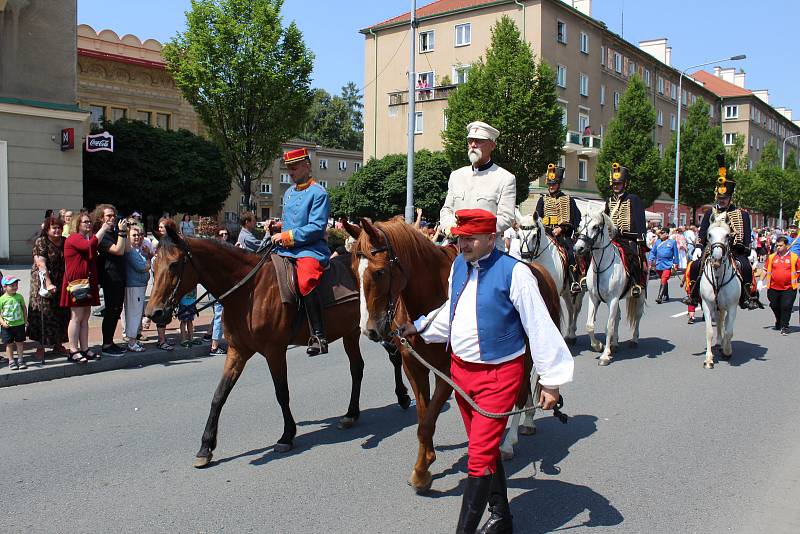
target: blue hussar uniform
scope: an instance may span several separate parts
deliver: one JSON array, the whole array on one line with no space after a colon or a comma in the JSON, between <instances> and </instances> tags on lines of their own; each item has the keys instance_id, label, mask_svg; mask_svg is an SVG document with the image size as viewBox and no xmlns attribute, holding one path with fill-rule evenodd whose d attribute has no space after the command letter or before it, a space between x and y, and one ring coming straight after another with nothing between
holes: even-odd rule
<instances>
[{"instance_id":1,"label":"blue hussar uniform","mask_svg":"<svg viewBox=\"0 0 800 534\"><path fill-rule=\"evenodd\" d=\"M655 269L659 275L661 283L658 295L656 299L657 305L665 301L669 301L668 286L669 279L673 268L679 264L679 252L676 240L667 238L658 240L650 251L648 259L651 265L655 265Z\"/></svg>"},{"instance_id":2,"label":"blue hussar uniform","mask_svg":"<svg viewBox=\"0 0 800 534\"><path fill-rule=\"evenodd\" d=\"M309 165L309 170L302 182L293 184L284 194L283 203L282 231L280 235L280 244L276 250L277 255L293 258L296 265L298 287L309 319L311 335L307 352L310 356L327 352L327 343L324 333L322 302L316 289L330 258L330 251L325 236L329 213L329 199L326 190L310 178L310 159L306 147L284 153L284 161L291 171L301 165Z\"/></svg>"}]
</instances>

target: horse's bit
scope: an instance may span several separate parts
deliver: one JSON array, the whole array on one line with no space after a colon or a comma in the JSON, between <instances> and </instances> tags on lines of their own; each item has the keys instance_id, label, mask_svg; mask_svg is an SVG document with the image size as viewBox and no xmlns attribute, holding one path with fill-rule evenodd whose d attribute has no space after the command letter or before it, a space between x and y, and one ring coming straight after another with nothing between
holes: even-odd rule
<instances>
[{"instance_id":1,"label":"horse's bit","mask_svg":"<svg viewBox=\"0 0 800 534\"><path fill-rule=\"evenodd\" d=\"M542 231L537 231L536 238L533 250L530 250L527 244L527 239L521 239L520 248L520 255L523 260L536 260L551 246L552 240L548 236L548 243L542 250L538 250L541 243L541 239ZM520 226L520 231L532 231L537 226Z\"/></svg>"}]
</instances>

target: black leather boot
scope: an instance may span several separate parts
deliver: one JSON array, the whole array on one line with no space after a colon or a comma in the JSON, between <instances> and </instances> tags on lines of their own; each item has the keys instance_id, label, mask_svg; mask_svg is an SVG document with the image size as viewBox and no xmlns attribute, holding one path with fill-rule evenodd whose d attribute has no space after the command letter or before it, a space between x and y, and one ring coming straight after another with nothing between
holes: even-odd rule
<instances>
[{"instance_id":1,"label":"black leather boot","mask_svg":"<svg viewBox=\"0 0 800 534\"><path fill-rule=\"evenodd\" d=\"M326 354L328 351L328 344L324 332L322 303L317 291L315 290L303 297L304 304L310 325L311 335L308 343L307 354L313 356L320 354Z\"/></svg>"},{"instance_id":2,"label":"black leather boot","mask_svg":"<svg viewBox=\"0 0 800 534\"><path fill-rule=\"evenodd\" d=\"M669 294L669 288L668 283L664 283L666 284L663 284L663 302L669 302L670 299Z\"/></svg>"},{"instance_id":3,"label":"black leather boot","mask_svg":"<svg viewBox=\"0 0 800 534\"><path fill-rule=\"evenodd\" d=\"M497 463L496 471L493 476L488 500L490 516L478 532L478 534L510 534L513 532L512 513L511 515L507 494L507 481L502 462L498 458Z\"/></svg>"},{"instance_id":4,"label":"black leather boot","mask_svg":"<svg viewBox=\"0 0 800 534\"><path fill-rule=\"evenodd\" d=\"M656 304L661 304L663 300L663 298L665 285L662 283L660 286L658 294L655 300Z\"/></svg>"},{"instance_id":5,"label":"black leather boot","mask_svg":"<svg viewBox=\"0 0 800 534\"><path fill-rule=\"evenodd\" d=\"M456 531L456 534L475 534L478 524L487 504L493 475L492 474L479 477L467 476L458 523Z\"/></svg>"}]
</instances>

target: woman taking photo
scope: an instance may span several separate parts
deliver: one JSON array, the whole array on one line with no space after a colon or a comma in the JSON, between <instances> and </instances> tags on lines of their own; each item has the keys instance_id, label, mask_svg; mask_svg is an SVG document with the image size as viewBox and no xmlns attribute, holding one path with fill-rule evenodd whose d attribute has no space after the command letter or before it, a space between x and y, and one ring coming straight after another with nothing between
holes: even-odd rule
<instances>
[{"instance_id":1,"label":"woman taking photo","mask_svg":"<svg viewBox=\"0 0 800 534\"><path fill-rule=\"evenodd\" d=\"M68 328L69 350L68 360L74 363L84 363L99 356L88 349L88 323L92 306L100 304L96 260L99 242L113 227L113 222L103 222L96 234L91 235L92 219L88 214L83 213L74 219L75 224L74 233L67 238L64 244L64 252L65 270L61 286L60 305L70 309L71 314ZM74 287L83 280L88 280L89 287L88 294L82 294L77 291L69 291L67 287Z\"/></svg>"},{"instance_id":2,"label":"woman taking photo","mask_svg":"<svg viewBox=\"0 0 800 534\"><path fill-rule=\"evenodd\" d=\"M126 263L126 279L124 309L125 325L125 333L128 338L128 350L134 352L141 352L146 350L137 340L145 306L145 294L149 277L150 263L142 247L143 235L141 227L134 223L128 227L128 237L125 255Z\"/></svg>"},{"instance_id":3,"label":"woman taking photo","mask_svg":"<svg viewBox=\"0 0 800 534\"><path fill-rule=\"evenodd\" d=\"M69 309L59 305L58 292L62 285L65 265L64 260L64 237L62 237L62 223L58 218L51 217L44 221L44 228L34 244L33 251L33 265L31 270L30 293L28 315L29 324L27 334L29 339L39 342L35 356L44 365L45 357L45 346L52 346L55 354L68 354L63 344L67 339L67 330L70 314Z\"/></svg>"}]
</instances>

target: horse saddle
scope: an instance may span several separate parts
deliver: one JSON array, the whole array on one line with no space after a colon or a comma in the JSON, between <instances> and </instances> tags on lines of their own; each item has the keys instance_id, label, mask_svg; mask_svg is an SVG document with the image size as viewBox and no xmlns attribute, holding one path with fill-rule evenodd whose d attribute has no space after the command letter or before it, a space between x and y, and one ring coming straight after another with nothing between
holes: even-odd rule
<instances>
[{"instance_id":1,"label":"horse saddle","mask_svg":"<svg viewBox=\"0 0 800 534\"><path fill-rule=\"evenodd\" d=\"M627 276L627 284L623 295L627 292L634 283L639 284L643 290L646 289L646 280L641 279L645 276L645 268L647 261L644 250L635 241L621 240L612 240L611 243L616 246L620 254L625 272ZM639 277L638 281L635 274L632 273L637 273Z\"/></svg>"},{"instance_id":2,"label":"horse saddle","mask_svg":"<svg viewBox=\"0 0 800 534\"><path fill-rule=\"evenodd\" d=\"M359 290L357 282L351 268L351 257L349 253L333 257L325 269L319 285L317 289L324 307L330 307L359 299ZM275 268L278 282L279 291L282 303L293 305L297 304L300 299L296 270L296 265L292 258L272 254L272 262Z\"/></svg>"}]
</instances>

